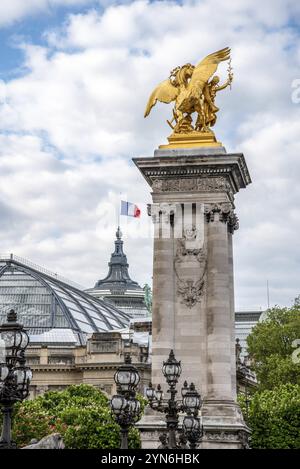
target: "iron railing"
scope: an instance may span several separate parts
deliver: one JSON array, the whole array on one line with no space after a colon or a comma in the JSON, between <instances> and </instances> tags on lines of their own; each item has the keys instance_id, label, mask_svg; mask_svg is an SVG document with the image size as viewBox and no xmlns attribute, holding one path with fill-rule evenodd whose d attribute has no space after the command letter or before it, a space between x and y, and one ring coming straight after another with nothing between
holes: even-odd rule
<instances>
[{"instance_id":1,"label":"iron railing","mask_svg":"<svg viewBox=\"0 0 300 469\"><path fill-rule=\"evenodd\" d=\"M12 253L6 254L7 253L1 254L0 252L0 262L5 262L14 261L18 263L22 264L36 271L46 275L50 277L73 287L80 290L84 290L85 288L79 284L68 279L62 276L36 264L26 259L16 255Z\"/></svg>"}]
</instances>

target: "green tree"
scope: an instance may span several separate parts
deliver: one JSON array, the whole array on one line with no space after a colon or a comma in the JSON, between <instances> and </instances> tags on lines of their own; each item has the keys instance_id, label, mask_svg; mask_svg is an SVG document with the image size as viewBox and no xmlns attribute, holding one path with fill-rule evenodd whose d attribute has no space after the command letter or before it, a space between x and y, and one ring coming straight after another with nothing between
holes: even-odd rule
<instances>
[{"instance_id":1,"label":"green tree","mask_svg":"<svg viewBox=\"0 0 300 469\"><path fill-rule=\"evenodd\" d=\"M250 396L250 401L247 410L245 396L239 396L239 401L246 421L252 431L251 442L251 448L270 449L291 449L300 448L300 362L297 351L300 337L300 305L295 301L293 308L282 308L276 307L268 310L265 320L256 325L247 339L248 351L251 358L252 367L256 374L258 381L258 390Z\"/></svg>"},{"instance_id":2,"label":"green tree","mask_svg":"<svg viewBox=\"0 0 300 469\"><path fill-rule=\"evenodd\" d=\"M49 391L33 400L16 405L13 423L13 435L19 447L27 445L33 437L38 439L55 432L61 433L66 447L70 449L107 449L118 448L120 444L119 427L112 418L109 406L109 400L103 393L92 386L83 384L68 387L65 391ZM140 448L140 440L138 431L132 427L129 433L129 448Z\"/></svg>"},{"instance_id":3,"label":"green tree","mask_svg":"<svg viewBox=\"0 0 300 469\"><path fill-rule=\"evenodd\" d=\"M300 384L300 360L294 360L295 347L300 337L300 305L295 304L292 308L282 308L276 307L268 310L266 319L255 326L247 339L248 351L252 361L252 367L257 376L259 386L259 390L273 389L284 383Z\"/></svg>"},{"instance_id":4,"label":"green tree","mask_svg":"<svg viewBox=\"0 0 300 469\"><path fill-rule=\"evenodd\" d=\"M300 449L300 386L296 384L281 384L277 389L261 391L256 392L251 398L250 404L248 410L248 416L247 423L252 430L251 439L251 447L258 449ZM239 402L245 416L245 396L239 396Z\"/></svg>"}]
</instances>

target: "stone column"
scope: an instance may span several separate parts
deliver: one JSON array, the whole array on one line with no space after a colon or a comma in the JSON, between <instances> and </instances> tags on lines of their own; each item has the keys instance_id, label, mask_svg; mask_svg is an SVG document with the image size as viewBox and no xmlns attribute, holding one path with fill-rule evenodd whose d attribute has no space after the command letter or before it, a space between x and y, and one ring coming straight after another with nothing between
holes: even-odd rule
<instances>
[{"instance_id":1,"label":"stone column","mask_svg":"<svg viewBox=\"0 0 300 469\"><path fill-rule=\"evenodd\" d=\"M156 150L153 158L134 158L135 163L151 187L153 201L152 210L155 226L153 278L153 321L152 376L154 384L165 382L161 373L162 362L167 359L170 349L174 349L176 358L182 361L183 370L179 389L184 380L193 381L204 399L202 414L205 431L202 448L241 447L241 433L248 432L236 401L234 317L233 258L232 249L232 234L239 226L234 210L234 195L251 181L243 154L227 154L224 148L203 148Z\"/></svg>"},{"instance_id":2,"label":"stone column","mask_svg":"<svg viewBox=\"0 0 300 469\"><path fill-rule=\"evenodd\" d=\"M207 272L206 305L207 329L206 328L207 348L207 391L206 398L219 399L231 399L235 396L232 388L231 371L231 345L232 337L231 292L231 279L229 265L229 252L226 216L225 210L230 211L230 204L223 204L225 208L220 204L207 208L206 207L208 223L207 246Z\"/></svg>"},{"instance_id":3,"label":"stone column","mask_svg":"<svg viewBox=\"0 0 300 469\"><path fill-rule=\"evenodd\" d=\"M234 290L234 282L233 259L233 234L235 229L238 229L239 225L238 223L238 219L235 219L233 225L229 226L228 235L229 259L229 264L230 286L231 292L230 299L231 321L231 369L232 385L232 389L235 390L234 395L234 400L236 397L236 388L237 384L236 369L236 364L235 333L235 313Z\"/></svg>"},{"instance_id":4,"label":"stone column","mask_svg":"<svg viewBox=\"0 0 300 469\"><path fill-rule=\"evenodd\" d=\"M154 331L155 339L152 343L152 348L154 345L155 351L152 355L152 379L153 383L158 384L161 380L161 371L162 363L166 355L166 351L174 347L175 324L174 307L174 292L173 285L174 281L173 262L173 244L172 235L173 227L166 222L167 213L158 212L155 216L154 222L158 231L157 236L154 241L153 278L153 298L157 298L152 307L152 331ZM164 229L169 227L170 235L165 237L163 235ZM169 331L167 335L164 331Z\"/></svg>"}]
</instances>

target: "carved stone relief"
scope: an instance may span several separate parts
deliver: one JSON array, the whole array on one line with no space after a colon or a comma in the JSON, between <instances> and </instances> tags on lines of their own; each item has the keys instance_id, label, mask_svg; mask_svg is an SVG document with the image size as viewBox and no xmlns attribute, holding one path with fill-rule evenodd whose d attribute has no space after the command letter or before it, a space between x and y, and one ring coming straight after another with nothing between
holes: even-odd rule
<instances>
[{"instance_id":1,"label":"carved stone relief","mask_svg":"<svg viewBox=\"0 0 300 469\"><path fill-rule=\"evenodd\" d=\"M175 179L177 178L162 179L156 178L152 180L152 188L154 192L185 192L189 191L208 192L232 192L231 186L228 180L224 177L207 177L203 178L199 177L197 178L183 178Z\"/></svg>"},{"instance_id":2,"label":"carved stone relief","mask_svg":"<svg viewBox=\"0 0 300 469\"><path fill-rule=\"evenodd\" d=\"M200 279L196 282L192 279L182 280L178 278L177 291L182 297L182 303L186 304L190 309L198 302L199 302L203 293L204 285L204 280Z\"/></svg>"},{"instance_id":3,"label":"carved stone relief","mask_svg":"<svg viewBox=\"0 0 300 469\"><path fill-rule=\"evenodd\" d=\"M182 303L191 308L200 301L204 293L206 266L206 256L203 239L198 239L196 226L185 227L184 230L183 238L177 240L177 249L174 261L174 267L177 279L177 292L182 298ZM185 273L187 266L188 268L199 271L199 278L186 278Z\"/></svg>"},{"instance_id":4,"label":"carved stone relief","mask_svg":"<svg viewBox=\"0 0 300 469\"><path fill-rule=\"evenodd\" d=\"M249 437L247 432L240 430L241 431L233 432L223 431L219 432L215 431L205 431L204 435L204 439L208 440L209 441L225 441L238 443L241 445L241 449L248 449L250 448L249 443Z\"/></svg>"}]
</instances>

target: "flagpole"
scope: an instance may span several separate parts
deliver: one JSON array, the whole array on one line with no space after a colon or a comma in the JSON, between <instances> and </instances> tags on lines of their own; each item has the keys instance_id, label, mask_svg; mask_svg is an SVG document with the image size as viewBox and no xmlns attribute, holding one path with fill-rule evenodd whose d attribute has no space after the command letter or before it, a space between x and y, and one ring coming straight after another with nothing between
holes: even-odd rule
<instances>
[{"instance_id":1,"label":"flagpole","mask_svg":"<svg viewBox=\"0 0 300 469\"><path fill-rule=\"evenodd\" d=\"M119 194L118 212L118 226L120 229L120 219L121 203L121 191Z\"/></svg>"}]
</instances>

